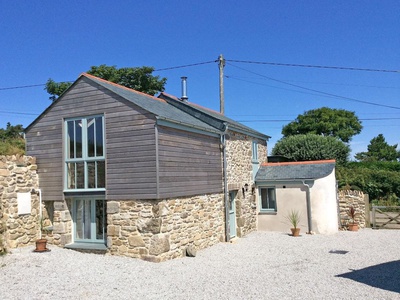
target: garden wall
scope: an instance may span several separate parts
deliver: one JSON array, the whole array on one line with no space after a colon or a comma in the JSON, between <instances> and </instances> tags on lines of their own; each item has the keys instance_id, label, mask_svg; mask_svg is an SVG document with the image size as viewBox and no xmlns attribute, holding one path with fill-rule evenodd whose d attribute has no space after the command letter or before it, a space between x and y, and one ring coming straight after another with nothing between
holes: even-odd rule
<instances>
[{"instance_id":1,"label":"garden wall","mask_svg":"<svg viewBox=\"0 0 400 300\"><path fill-rule=\"evenodd\" d=\"M362 191L348 190L339 191L339 205L340 227L345 229L350 220L348 214L349 209L352 205L356 209L357 213L355 220L359 225L360 228L364 228L369 226L369 214L368 195L365 195Z\"/></svg>"},{"instance_id":2,"label":"garden wall","mask_svg":"<svg viewBox=\"0 0 400 300\"><path fill-rule=\"evenodd\" d=\"M12 156L0 156L0 252L4 252L11 248L21 247L33 244L38 237L39 231L39 197L37 193L39 186L36 161L34 157L14 155ZM30 212L22 213L22 204L24 204L25 211L30 208ZM18 205L18 197L20 201L20 212ZM28 203L31 198L30 205Z\"/></svg>"}]
</instances>

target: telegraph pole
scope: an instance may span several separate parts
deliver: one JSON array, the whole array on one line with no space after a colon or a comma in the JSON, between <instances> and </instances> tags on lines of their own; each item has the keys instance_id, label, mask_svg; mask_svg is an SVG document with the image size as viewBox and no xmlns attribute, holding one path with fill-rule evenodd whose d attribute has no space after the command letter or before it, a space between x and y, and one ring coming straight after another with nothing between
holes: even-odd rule
<instances>
[{"instance_id":1,"label":"telegraph pole","mask_svg":"<svg viewBox=\"0 0 400 300\"><path fill-rule=\"evenodd\" d=\"M224 77L224 73L225 59L224 59L222 54L218 57L219 65L219 84L220 102L220 113L224 115L224 85L223 81Z\"/></svg>"}]
</instances>

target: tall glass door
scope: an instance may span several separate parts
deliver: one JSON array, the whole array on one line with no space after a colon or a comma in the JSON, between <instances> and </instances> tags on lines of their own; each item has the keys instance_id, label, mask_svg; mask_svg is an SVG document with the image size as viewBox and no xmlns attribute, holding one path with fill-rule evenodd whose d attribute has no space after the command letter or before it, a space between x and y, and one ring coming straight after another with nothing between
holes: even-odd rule
<instances>
[{"instance_id":1,"label":"tall glass door","mask_svg":"<svg viewBox=\"0 0 400 300\"><path fill-rule=\"evenodd\" d=\"M105 213L105 200L84 198L74 200L73 212L74 228L74 242L100 243L104 243L105 241L106 222Z\"/></svg>"}]
</instances>

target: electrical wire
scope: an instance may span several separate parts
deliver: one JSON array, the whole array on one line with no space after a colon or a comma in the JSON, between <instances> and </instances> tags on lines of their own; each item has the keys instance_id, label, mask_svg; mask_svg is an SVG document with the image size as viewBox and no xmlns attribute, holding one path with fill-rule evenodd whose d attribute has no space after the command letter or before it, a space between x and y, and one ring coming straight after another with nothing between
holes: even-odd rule
<instances>
[{"instance_id":1,"label":"electrical wire","mask_svg":"<svg viewBox=\"0 0 400 300\"><path fill-rule=\"evenodd\" d=\"M400 107L381 104L376 103L357 99L338 95L321 91L309 88L304 87L299 85L293 84L280 80L269 77L262 74L245 69L234 65L229 63L226 63L231 66L245 71L254 74L272 81L278 82L287 85L299 88L305 90L314 92L320 94L329 96L354 102L366 104L376 106L389 108L396 109L400 110Z\"/></svg>"},{"instance_id":2,"label":"electrical wire","mask_svg":"<svg viewBox=\"0 0 400 300\"><path fill-rule=\"evenodd\" d=\"M278 119L272 120L264 119L260 119L258 120L236 120L239 122L291 122L294 120L292 119ZM359 118L360 121L374 121L391 120L400 120L400 118Z\"/></svg>"},{"instance_id":3,"label":"electrical wire","mask_svg":"<svg viewBox=\"0 0 400 300\"><path fill-rule=\"evenodd\" d=\"M270 65L281 66L298 67L309 68L332 69L343 70L360 71L377 72L396 73L400 73L400 70L375 69L367 68L346 67L332 66L315 65L295 64L284 63L264 62L253 61L243 60L233 60L225 59L226 62L234 62L252 64Z\"/></svg>"},{"instance_id":4,"label":"electrical wire","mask_svg":"<svg viewBox=\"0 0 400 300\"><path fill-rule=\"evenodd\" d=\"M0 88L0 90L8 90L17 89L28 88L32 87L45 86L45 84L36 84L32 85L18 86L12 87L8 87Z\"/></svg>"},{"instance_id":5,"label":"electrical wire","mask_svg":"<svg viewBox=\"0 0 400 300\"><path fill-rule=\"evenodd\" d=\"M154 72L158 71L162 71L176 69L190 67L202 65L213 63L217 62L214 59L213 61L209 61L197 63L184 65L179 66L171 67L156 69L155 68Z\"/></svg>"}]
</instances>

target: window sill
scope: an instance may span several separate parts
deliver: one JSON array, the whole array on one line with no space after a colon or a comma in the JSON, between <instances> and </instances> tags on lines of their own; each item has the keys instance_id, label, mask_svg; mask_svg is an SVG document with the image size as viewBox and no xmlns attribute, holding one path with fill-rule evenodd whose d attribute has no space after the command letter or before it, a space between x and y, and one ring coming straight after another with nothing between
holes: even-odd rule
<instances>
[{"instance_id":1,"label":"window sill","mask_svg":"<svg viewBox=\"0 0 400 300\"><path fill-rule=\"evenodd\" d=\"M107 246L101 243L83 243L75 242L77 243L68 244L64 246L64 248L71 249L75 249L92 250L107 250Z\"/></svg>"},{"instance_id":2,"label":"window sill","mask_svg":"<svg viewBox=\"0 0 400 300\"><path fill-rule=\"evenodd\" d=\"M275 211L261 211L257 214L260 215L277 215L277 212Z\"/></svg>"}]
</instances>

